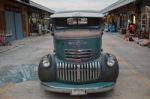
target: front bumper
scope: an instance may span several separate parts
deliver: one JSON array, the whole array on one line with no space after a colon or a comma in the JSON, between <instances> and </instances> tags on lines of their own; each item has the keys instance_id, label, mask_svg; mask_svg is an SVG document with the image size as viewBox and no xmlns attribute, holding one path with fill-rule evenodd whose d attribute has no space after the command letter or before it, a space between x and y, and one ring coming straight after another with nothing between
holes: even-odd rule
<instances>
[{"instance_id":1,"label":"front bumper","mask_svg":"<svg viewBox=\"0 0 150 99\"><path fill-rule=\"evenodd\" d=\"M108 91L114 88L115 83L113 82L103 82L88 84L77 85L71 84L67 84L56 82L49 82L47 83L41 82L42 87L44 87L44 89L51 92L64 93L69 93L71 95L85 95L89 93L93 93L104 92Z\"/></svg>"}]
</instances>

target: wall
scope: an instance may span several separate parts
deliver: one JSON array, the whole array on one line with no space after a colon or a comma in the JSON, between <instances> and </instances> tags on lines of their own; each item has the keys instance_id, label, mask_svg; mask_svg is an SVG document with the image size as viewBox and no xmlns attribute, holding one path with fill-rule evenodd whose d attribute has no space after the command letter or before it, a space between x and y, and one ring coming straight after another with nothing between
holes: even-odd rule
<instances>
[{"instance_id":1,"label":"wall","mask_svg":"<svg viewBox=\"0 0 150 99\"><path fill-rule=\"evenodd\" d=\"M133 20L132 16L135 15L135 7L134 3L129 3L131 4L128 4L113 10L109 12L110 15L114 15L115 17L113 19L116 24L118 29L123 27L126 28L127 28L128 20L133 21Z\"/></svg>"},{"instance_id":2,"label":"wall","mask_svg":"<svg viewBox=\"0 0 150 99\"><path fill-rule=\"evenodd\" d=\"M2 33L3 32L5 28L4 23L5 25L5 23L4 19L5 21L4 16L4 12L3 5L3 1L1 1L0 6L0 33Z\"/></svg>"},{"instance_id":3,"label":"wall","mask_svg":"<svg viewBox=\"0 0 150 99\"><path fill-rule=\"evenodd\" d=\"M21 11L21 12L23 19L23 31L25 36L28 36L29 34L28 18L27 7L26 6L16 2L13 0L4 0L6 1L1 1L0 4L0 32L1 34L4 30L5 32L5 6L18 7Z\"/></svg>"}]
</instances>

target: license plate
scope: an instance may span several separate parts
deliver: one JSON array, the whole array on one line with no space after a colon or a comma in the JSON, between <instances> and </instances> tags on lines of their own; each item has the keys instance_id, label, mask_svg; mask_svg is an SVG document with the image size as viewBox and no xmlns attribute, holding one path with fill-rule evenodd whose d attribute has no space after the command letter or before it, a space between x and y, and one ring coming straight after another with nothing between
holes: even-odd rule
<instances>
[{"instance_id":1,"label":"license plate","mask_svg":"<svg viewBox=\"0 0 150 99\"><path fill-rule=\"evenodd\" d=\"M73 89L71 93L71 95L85 95L86 94L86 90L80 89Z\"/></svg>"}]
</instances>

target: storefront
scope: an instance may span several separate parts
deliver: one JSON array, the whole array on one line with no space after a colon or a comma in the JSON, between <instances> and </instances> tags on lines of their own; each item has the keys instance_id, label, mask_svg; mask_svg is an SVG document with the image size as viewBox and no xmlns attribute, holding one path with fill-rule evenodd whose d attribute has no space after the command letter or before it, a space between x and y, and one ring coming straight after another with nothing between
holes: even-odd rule
<instances>
[{"instance_id":1,"label":"storefront","mask_svg":"<svg viewBox=\"0 0 150 99\"><path fill-rule=\"evenodd\" d=\"M135 8L134 1L136 0L120 0L111 5L101 11L101 13L105 14L106 13L110 16L109 18L110 20L106 22L108 22L114 25L114 26L116 30L117 31L121 31L121 33L125 33L128 32L128 26L130 23L135 24L136 24L137 20L136 19Z\"/></svg>"},{"instance_id":2,"label":"storefront","mask_svg":"<svg viewBox=\"0 0 150 99\"><path fill-rule=\"evenodd\" d=\"M141 18L141 28L145 30L142 32L145 32L145 38L149 38L150 40L150 5L146 5L143 7L142 7L141 11L142 9ZM149 4L150 4L150 3L149 2Z\"/></svg>"},{"instance_id":3,"label":"storefront","mask_svg":"<svg viewBox=\"0 0 150 99\"><path fill-rule=\"evenodd\" d=\"M28 20L27 8L26 6L22 4L17 2L14 0L4 0L6 1L1 1L0 6L0 33L3 34L10 34L11 36L10 40L22 39L23 38L27 36L29 32L28 31L28 23L27 18Z\"/></svg>"},{"instance_id":4,"label":"storefront","mask_svg":"<svg viewBox=\"0 0 150 99\"><path fill-rule=\"evenodd\" d=\"M40 19L40 14L38 10L36 8L32 9L34 8L30 8L29 13L29 21L30 29L30 33L38 33L38 24L40 24L41 20L40 21L41 17Z\"/></svg>"},{"instance_id":5,"label":"storefront","mask_svg":"<svg viewBox=\"0 0 150 99\"><path fill-rule=\"evenodd\" d=\"M39 31L39 25L41 25L43 29L43 30L47 30L50 29L50 15L52 14L49 14L40 10L34 8L30 8L29 13L29 19L30 29L30 33L38 33Z\"/></svg>"},{"instance_id":6,"label":"storefront","mask_svg":"<svg viewBox=\"0 0 150 99\"><path fill-rule=\"evenodd\" d=\"M29 8L28 6L29 21L29 29L30 35L34 34L39 35L46 33L50 30L50 15L54 13L54 11L45 7L42 6L38 4L31 1L30 4Z\"/></svg>"},{"instance_id":7,"label":"storefront","mask_svg":"<svg viewBox=\"0 0 150 99\"><path fill-rule=\"evenodd\" d=\"M138 18L138 25L140 22L139 28L140 26L139 38L144 38L148 39L149 38L150 40L150 1L148 0L136 0L135 4L137 8L137 13L139 17Z\"/></svg>"},{"instance_id":8,"label":"storefront","mask_svg":"<svg viewBox=\"0 0 150 99\"><path fill-rule=\"evenodd\" d=\"M54 11L41 5L29 0L3 0L5 1L1 1L0 6L0 41L2 41L3 37L9 36L9 39L7 40L11 41L21 39L30 35L32 32L39 33L39 24L41 24L41 29L46 30L48 30L50 26L50 21L49 23L50 18L49 18L52 13L54 13Z\"/></svg>"}]
</instances>

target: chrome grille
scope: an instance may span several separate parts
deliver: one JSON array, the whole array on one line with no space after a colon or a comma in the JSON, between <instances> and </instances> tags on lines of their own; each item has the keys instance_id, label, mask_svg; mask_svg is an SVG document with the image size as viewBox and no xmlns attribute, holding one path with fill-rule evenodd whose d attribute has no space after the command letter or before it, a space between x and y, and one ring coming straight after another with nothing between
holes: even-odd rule
<instances>
[{"instance_id":1,"label":"chrome grille","mask_svg":"<svg viewBox=\"0 0 150 99\"><path fill-rule=\"evenodd\" d=\"M75 50L69 49L65 49L64 52L64 56L66 60L77 61L85 61L91 59L93 56L93 51L91 49L87 49Z\"/></svg>"},{"instance_id":2,"label":"chrome grille","mask_svg":"<svg viewBox=\"0 0 150 99\"><path fill-rule=\"evenodd\" d=\"M96 80L99 78L100 74L100 62L94 61L96 62L92 62L84 64L71 64L63 62L58 62L57 65L57 76L58 80L72 82L84 82Z\"/></svg>"}]
</instances>

